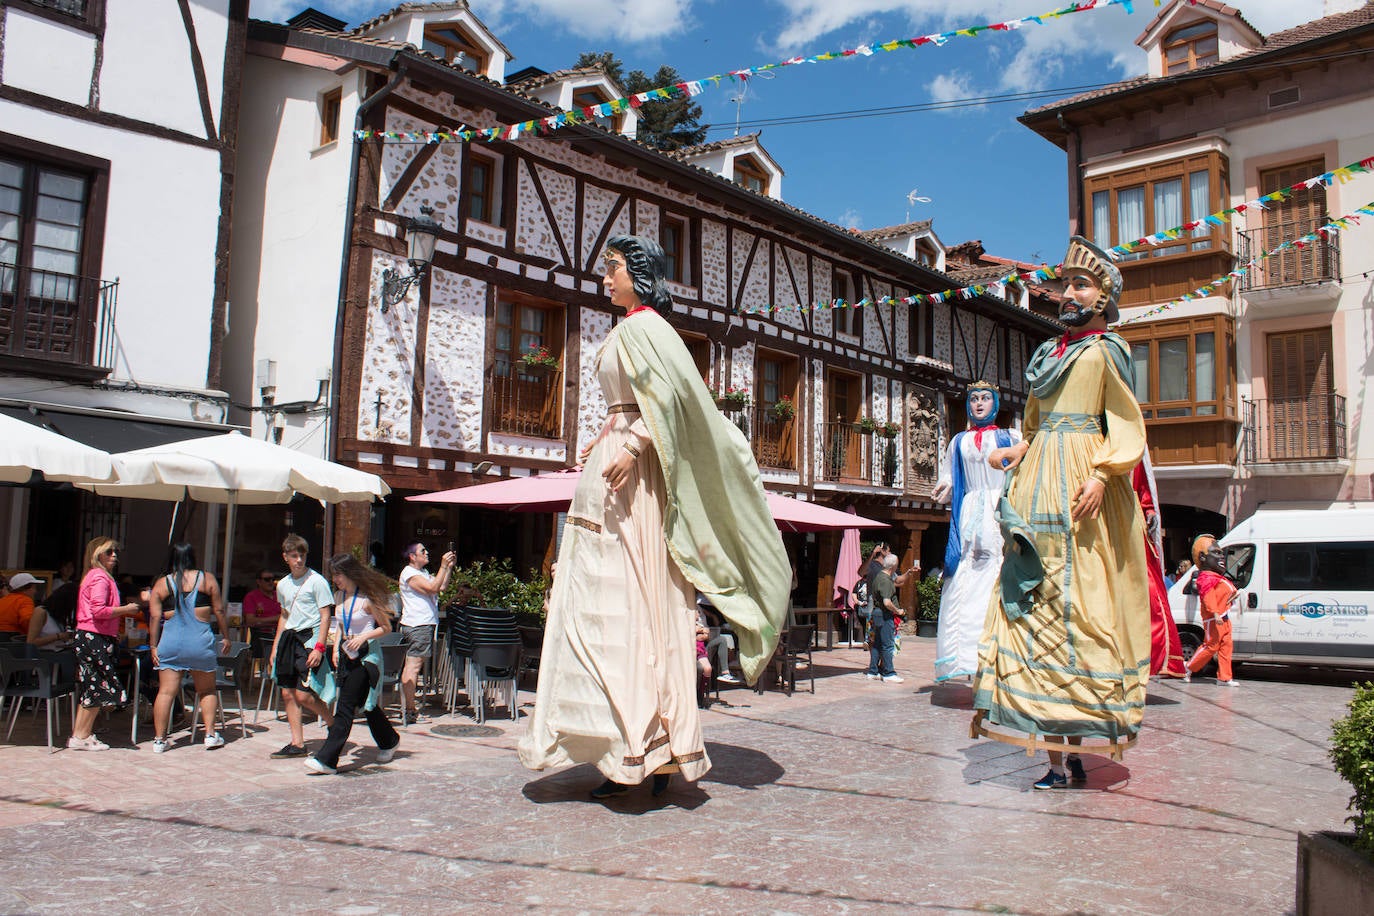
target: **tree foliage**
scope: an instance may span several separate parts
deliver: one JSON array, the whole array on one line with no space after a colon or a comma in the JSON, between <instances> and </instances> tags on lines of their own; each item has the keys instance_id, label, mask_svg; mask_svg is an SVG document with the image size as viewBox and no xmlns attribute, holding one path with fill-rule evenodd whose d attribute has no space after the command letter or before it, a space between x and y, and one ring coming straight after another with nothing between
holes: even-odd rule
<instances>
[{"instance_id":1,"label":"tree foliage","mask_svg":"<svg viewBox=\"0 0 1374 916\"><path fill-rule=\"evenodd\" d=\"M704 142L708 126L698 123L703 110L688 96L647 102L638 109L639 118L637 136L639 140L663 151L670 151ZM576 68L599 66L631 95L649 90L681 83L683 79L675 68L663 64L651 77L640 70L633 70L625 77L623 62L611 51L581 53L575 64Z\"/></svg>"}]
</instances>

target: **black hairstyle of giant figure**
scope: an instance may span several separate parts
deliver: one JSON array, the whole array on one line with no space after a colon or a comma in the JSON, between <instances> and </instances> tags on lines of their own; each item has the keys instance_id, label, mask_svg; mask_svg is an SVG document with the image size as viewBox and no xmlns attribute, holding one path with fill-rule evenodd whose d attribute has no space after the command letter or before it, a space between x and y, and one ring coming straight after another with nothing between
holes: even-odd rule
<instances>
[{"instance_id":1,"label":"black hairstyle of giant figure","mask_svg":"<svg viewBox=\"0 0 1374 916\"><path fill-rule=\"evenodd\" d=\"M634 291L642 304L653 308L662 315L667 315L671 310L672 299L665 281L665 255L660 245L652 239L636 236L614 236L607 243L607 247L621 254L632 277Z\"/></svg>"}]
</instances>

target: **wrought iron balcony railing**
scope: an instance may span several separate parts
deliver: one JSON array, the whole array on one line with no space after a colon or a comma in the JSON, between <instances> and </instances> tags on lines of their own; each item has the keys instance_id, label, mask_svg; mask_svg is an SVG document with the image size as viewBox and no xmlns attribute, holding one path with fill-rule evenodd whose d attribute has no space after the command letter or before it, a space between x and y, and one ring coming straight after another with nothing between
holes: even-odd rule
<instances>
[{"instance_id":1,"label":"wrought iron balcony railing","mask_svg":"<svg viewBox=\"0 0 1374 916\"><path fill-rule=\"evenodd\" d=\"M488 377L488 398L492 431L542 438L557 438L561 436L561 423L563 388L561 370L557 369L530 372L518 367L500 366Z\"/></svg>"},{"instance_id":2,"label":"wrought iron balcony railing","mask_svg":"<svg viewBox=\"0 0 1374 916\"><path fill-rule=\"evenodd\" d=\"M1339 237L1334 233L1303 244L1301 248L1293 247L1266 258L1251 266L1241 282L1242 291L1273 289L1336 280L1340 278L1340 260ZM1239 232L1238 258L1242 265L1285 242L1303 238L1324 224L1324 220L1307 219L1290 221Z\"/></svg>"},{"instance_id":3,"label":"wrought iron balcony railing","mask_svg":"<svg viewBox=\"0 0 1374 916\"><path fill-rule=\"evenodd\" d=\"M1336 460L1347 457L1346 436L1346 399L1342 395L1330 394L1296 398L1259 399L1244 402L1244 427L1243 462L1248 465L1279 462Z\"/></svg>"},{"instance_id":4,"label":"wrought iron balcony railing","mask_svg":"<svg viewBox=\"0 0 1374 916\"><path fill-rule=\"evenodd\" d=\"M755 405L750 409L751 416L748 423L749 437L755 458L760 467L788 470L796 470L796 430L797 422L795 417L785 419L778 416L772 408Z\"/></svg>"},{"instance_id":5,"label":"wrought iron balcony railing","mask_svg":"<svg viewBox=\"0 0 1374 916\"><path fill-rule=\"evenodd\" d=\"M872 444L873 434L861 432L852 421L838 420L822 424L821 454L822 462L822 479L829 481L850 480L868 481L870 464L873 448Z\"/></svg>"},{"instance_id":6,"label":"wrought iron balcony railing","mask_svg":"<svg viewBox=\"0 0 1374 916\"><path fill-rule=\"evenodd\" d=\"M26 266L0 263L0 356L39 359L106 370L113 368L115 351L115 322L118 282L33 269Z\"/></svg>"}]
</instances>

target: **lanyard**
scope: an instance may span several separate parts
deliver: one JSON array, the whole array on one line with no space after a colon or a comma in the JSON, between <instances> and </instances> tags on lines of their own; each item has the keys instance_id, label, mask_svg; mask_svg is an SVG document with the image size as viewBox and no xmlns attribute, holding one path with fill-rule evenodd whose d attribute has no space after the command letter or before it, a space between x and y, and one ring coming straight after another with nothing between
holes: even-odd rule
<instances>
[{"instance_id":1,"label":"lanyard","mask_svg":"<svg viewBox=\"0 0 1374 916\"><path fill-rule=\"evenodd\" d=\"M357 597L357 591L355 590L346 610L346 614L341 621L343 632L343 637L346 641L351 635L351 623L353 618Z\"/></svg>"}]
</instances>

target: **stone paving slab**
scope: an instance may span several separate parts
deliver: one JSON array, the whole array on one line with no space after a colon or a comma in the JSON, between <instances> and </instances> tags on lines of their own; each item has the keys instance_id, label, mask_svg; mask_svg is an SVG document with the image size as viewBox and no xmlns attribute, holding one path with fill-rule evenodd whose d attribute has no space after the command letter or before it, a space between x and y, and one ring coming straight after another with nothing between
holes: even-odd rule
<instances>
[{"instance_id":1,"label":"stone paving slab","mask_svg":"<svg viewBox=\"0 0 1374 916\"><path fill-rule=\"evenodd\" d=\"M700 782L652 799L644 789L602 805L586 797L600 778L589 766L533 774L520 767L513 751L525 723L491 718L487 737L455 737L464 714L405 729L395 761L380 767L361 722L338 777L307 777L300 762L267 759L286 739L285 723L265 716L245 739L231 723L226 748L212 752L182 743L163 756L128 746L128 718L113 718L101 733L116 746L104 753L46 752L41 722L23 714L12 745L0 746L0 913L132 912L453 913L477 912L834 913L879 912L1132 913L1283 913L1292 910L1296 831L1340 828L1349 794L1325 759L1330 720L1342 714L1350 689L1340 685L1250 679L1233 691L1209 682L1153 684L1142 739L1122 763L1087 756L1088 786L1045 793L1029 789L1045 768L1044 758L990 740L968 738L968 687L929 684L934 641L908 638L898 661L905 685L879 684L860 677L862 650L818 652L817 694L727 689L703 721L714 769ZM318 746L324 730L307 725L308 744Z\"/></svg>"}]
</instances>

